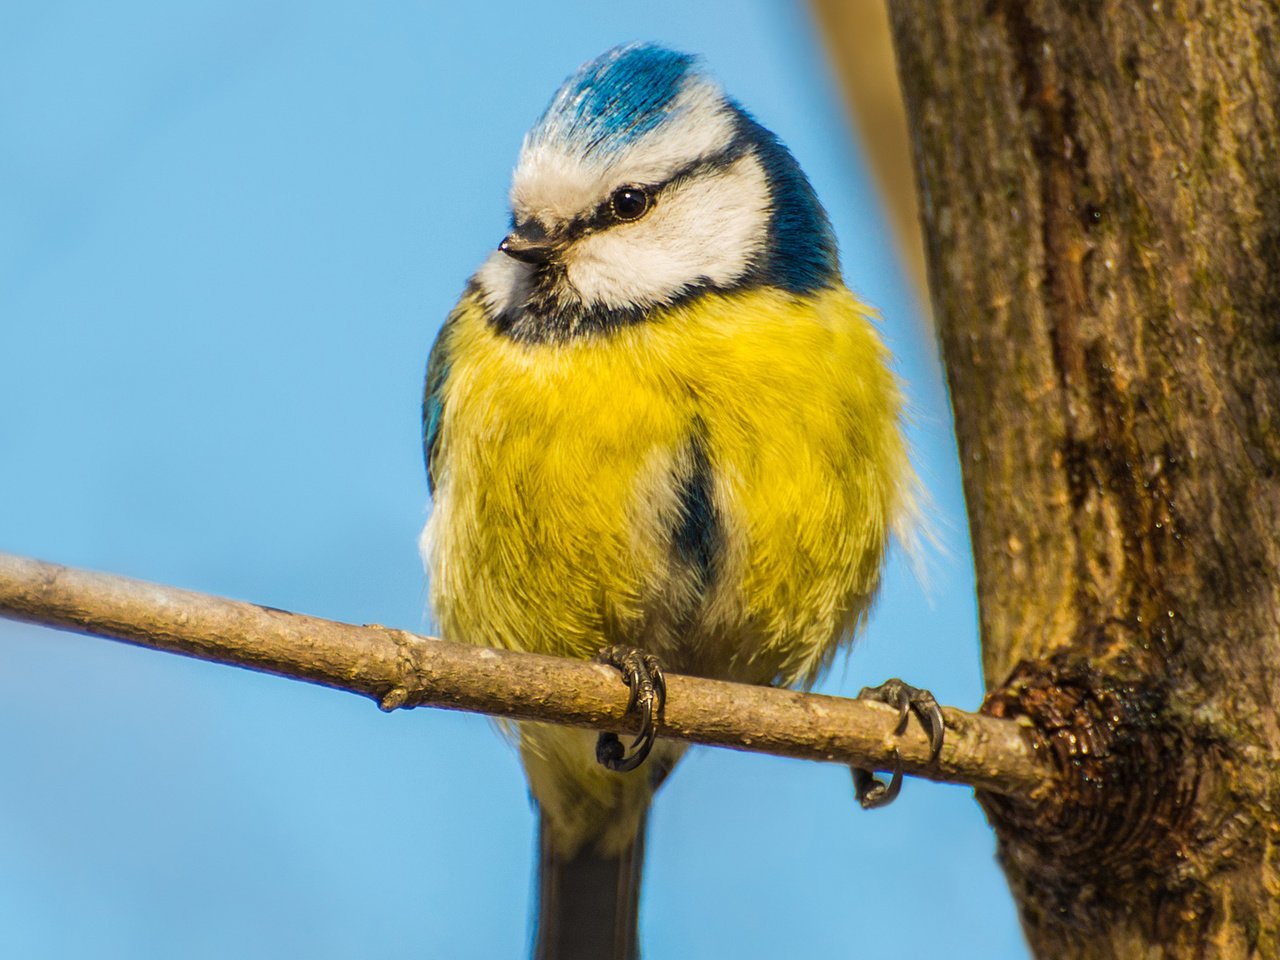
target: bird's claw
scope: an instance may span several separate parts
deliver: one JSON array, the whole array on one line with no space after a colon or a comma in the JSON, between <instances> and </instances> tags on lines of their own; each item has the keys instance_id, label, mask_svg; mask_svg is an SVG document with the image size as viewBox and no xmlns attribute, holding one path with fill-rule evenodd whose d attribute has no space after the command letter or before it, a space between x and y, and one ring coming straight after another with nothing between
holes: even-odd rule
<instances>
[{"instance_id":1,"label":"bird's claw","mask_svg":"<svg viewBox=\"0 0 1280 960\"><path fill-rule=\"evenodd\" d=\"M657 723L660 719L665 705L666 685L660 662L655 656L633 647L614 645L603 649L595 656L596 661L612 666L619 670L630 691L627 712L639 710L641 722L638 736L632 744L629 757L618 735L609 731L600 733L597 742L596 753L597 761L607 769L618 772L626 772L636 769L647 758L657 738Z\"/></svg>"},{"instance_id":2,"label":"bird's claw","mask_svg":"<svg viewBox=\"0 0 1280 960\"><path fill-rule=\"evenodd\" d=\"M943 745L945 734L944 718L936 699L929 691L914 687L894 678L876 687L864 687L858 699L868 699L894 706L899 710L899 720L894 733L899 736L906 732L911 712L915 712L928 734L931 751L930 763L936 761ZM895 799L900 791L903 773L900 753L894 748L895 767L889 785L875 777L872 770L852 768L856 796L863 809L871 809L887 805Z\"/></svg>"},{"instance_id":3,"label":"bird's claw","mask_svg":"<svg viewBox=\"0 0 1280 960\"><path fill-rule=\"evenodd\" d=\"M867 810L885 806L894 801L902 788L903 772L900 753L895 747L894 752L895 764L891 779L887 785L882 781L875 777L873 771L855 767L851 768L856 796L862 808Z\"/></svg>"}]
</instances>

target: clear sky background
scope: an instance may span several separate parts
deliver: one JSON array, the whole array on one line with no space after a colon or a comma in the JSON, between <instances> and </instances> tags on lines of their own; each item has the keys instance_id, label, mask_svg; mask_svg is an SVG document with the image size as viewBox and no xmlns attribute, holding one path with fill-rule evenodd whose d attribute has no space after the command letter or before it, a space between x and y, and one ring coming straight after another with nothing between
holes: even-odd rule
<instances>
[{"instance_id":1,"label":"clear sky background","mask_svg":"<svg viewBox=\"0 0 1280 960\"><path fill-rule=\"evenodd\" d=\"M627 4L498 2L474 4L123 0L113 3L11 0L0 9L0 549L331 617L424 630L424 583L415 542L428 507L419 436L420 380L433 335L469 275L504 232L507 181L524 130L575 66L619 41L649 38L703 54L728 89L793 148L833 216L849 285L880 309L916 412L913 437L945 551L930 557L927 589L895 558L868 635L821 689L848 694L892 675L932 688L943 702L974 709L981 700L972 577L954 446L940 372L805 6L777 1ZM418 709L387 716L359 697L98 640L0 621L0 956L29 958L522 957L528 948L534 822L517 758L485 718ZM652 818L642 928L648 958L923 956L1020 959L1026 955L987 825L969 790L910 780L893 808L859 811L844 768L702 748L691 753L660 796Z\"/></svg>"}]
</instances>

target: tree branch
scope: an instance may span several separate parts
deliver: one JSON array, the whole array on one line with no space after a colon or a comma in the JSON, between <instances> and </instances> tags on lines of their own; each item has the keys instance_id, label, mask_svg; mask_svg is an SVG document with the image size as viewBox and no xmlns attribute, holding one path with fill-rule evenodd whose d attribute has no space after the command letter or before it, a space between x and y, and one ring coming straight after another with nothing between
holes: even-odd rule
<instances>
[{"instance_id":1,"label":"tree branch","mask_svg":"<svg viewBox=\"0 0 1280 960\"><path fill-rule=\"evenodd\" d=\"M627 732L626 691L616 671L601 665L554 657L457 644L376 625L356 626L130 579L70 568L0 553L0 616L112 638L143 646L315 683L371 697L385 710L429 706L620 732ZM930 765L927 738L916 723L903 736L894 735L898 712L877 703L668 674L669 695L661 728L663 737L735 749L882 769L892 769L894 748L900 751L904 772L937 781L964 783L1002 795L1029 796L1050 784L1053 770L1035 754L1019 724L945 707L947 737L938 762Z\"/></svg>"}]
</instances>

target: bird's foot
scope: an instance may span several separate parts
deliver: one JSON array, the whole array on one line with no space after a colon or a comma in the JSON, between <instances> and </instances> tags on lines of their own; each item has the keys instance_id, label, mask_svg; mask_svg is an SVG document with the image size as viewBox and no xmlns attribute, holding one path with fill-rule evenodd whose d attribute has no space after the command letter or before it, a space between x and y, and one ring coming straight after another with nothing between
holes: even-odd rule
<instances>
[{"instance_id":1,"label":"bird's foot","mask_svg":"<svg viewBox=\"0 0 1280 960\"><path fill-rule=\"evenodd\" d=\"M872 700L897 707L900 714L895 734L900 736L906 731L911 712L915 712L928 734L931 750L930 763L936 760L942 748L945 732L944 719L937 701L929 691L911 686L895 677L876 687L864 687L857 698ZM884 806L892 802L900 792L903 775L901 758L895 747L895 764L891 779L888 785L875 777L873 771L860 768L852 768L856 796L863 809L871 809Z\"/></svg>"},{"instance_id":2,"label":"bird's foot","mask_svg":"<svg viewBox=\"0 0 1280 960\"><path fill-rule=\"evenodd\" d=\"M851 768L856 797L863 809L872 809L888 805L895 800L901 789L903 774L900 755L895 747L894 753L895 765L890 782L886 784L875 776L872 770L855 767Z\"/></svg>"},{"instance_id":3,"label":"bird's foot","mask_svg":"<svg viewBox=\"0 0 1280 960\"><path fill-rule=\"evenodd\" d=\"M611 732L600 733L597 741L596 754L598 762L611 771L626 772L636 769L649 755L657 736L657 722L661 718L666 698L666 686L661 664L655 656L633 647L614 645L601 650L594 660L618 668L630 691L627 712L638 710L641 720L640 732L631 746L629 757L619 737Z\"/></svg>"}]
</instances>

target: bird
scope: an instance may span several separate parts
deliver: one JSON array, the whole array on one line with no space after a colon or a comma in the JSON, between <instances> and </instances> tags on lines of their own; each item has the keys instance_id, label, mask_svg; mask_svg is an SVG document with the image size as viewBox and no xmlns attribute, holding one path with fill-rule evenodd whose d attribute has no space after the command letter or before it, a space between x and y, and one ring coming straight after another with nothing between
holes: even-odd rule
<instances>
[{"instance_id":1,"label":"bird","mask_svg":"<svg viewBox=\"0 0 1280 960\"><path fill-rule=\"evenodd\" d=\"M919 498L904 433L903 396L872 312L844 285L832 225L805 173L784 143L722 89L698 56L637 41L613 48L574 71L525 135L511 180L509 230L467 283L429 354L422 410L423 442L432 507L421 541L434 613L444 639L609 663L620 670L641 732L629 749L614 735L523 721L514 731L539 819L538 895L533 953L537 960L638 958L637 916L646 819L654 793L679 760L683 747L658 737L665 694L664 670L752 684L809 687L858 632L877 592L887 544L913 530ZM943 717L929 693L894 680L862 693L899 706L903 730L910 710L920 716L938 749ZM888 787L865 770L853 772L859 798L868 807L893 799L902 778L900 768Z\"/></svg>"}]
</instances>

